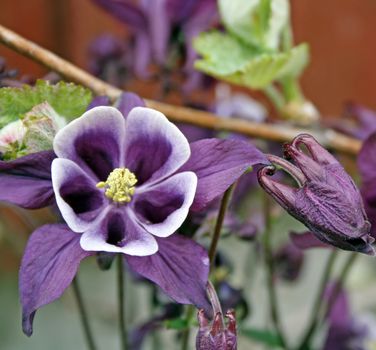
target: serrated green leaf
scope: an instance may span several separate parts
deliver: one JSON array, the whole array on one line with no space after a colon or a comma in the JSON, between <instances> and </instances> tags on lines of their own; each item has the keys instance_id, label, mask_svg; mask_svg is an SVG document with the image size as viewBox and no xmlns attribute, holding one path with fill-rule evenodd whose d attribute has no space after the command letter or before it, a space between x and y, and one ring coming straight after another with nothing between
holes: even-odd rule
<instances>
[{"instance_id":1,"label":"serrated green leaf","mask_svg":"<svg viewBox=\"0 0 376 350\"><path fill-rule=\"evenodd\" d=\"M297 76L302 72L308 61L308 45L302 44L286 52L279 53L275 52L267 52L261 53L240 41L230 35L218 32L211 32L202 34L194 40L194 47L203 57L195 62L195 68L219 79L243 86L249 87L255 89L260 89L264 88L273 82L284 77L291 76Z\"/></svg>"},{"instance_id":2,"label":"serrated green leaf","mask_svg":"<svg viewBox=\"0 0 376 350\"><path fill-rule=\"evenodd\" d=\"M280 338L277 334L272 332L268 330L257 329L253 328L247 328L249 329L245 329L241 330L241 334L246 337L256 342L261 343L270 347L282 347L281 341Z\"/></svg>"},{"instance_id":3,"label":"serrated green leaf","mask_svg":"<svg viewBox=\"0 0 376 350\"><path fill-rule=\"evenodd\" d=\"M78 85L72 83L60 82L54 85L50 85L47 81L38 80L35 86L24 85L22 88L0 88L0 128L15 120L20 119L23 115L29 111L35 106L44 102L48 102L60 116L64 117L68 121L72 120L84 113L92 98L90 90Z\"/></svg>"}]
</instances>

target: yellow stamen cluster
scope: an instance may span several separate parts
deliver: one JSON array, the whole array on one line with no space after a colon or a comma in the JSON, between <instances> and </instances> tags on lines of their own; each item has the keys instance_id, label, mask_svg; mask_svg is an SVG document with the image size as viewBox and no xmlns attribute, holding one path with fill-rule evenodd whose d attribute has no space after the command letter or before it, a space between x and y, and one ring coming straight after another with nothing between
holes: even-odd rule
<instances>
[{"instance_id":1,"label":"yellow stamen cluster","mask_svg":"<svg viewBox=\"0 0 376 350\"><path fill-rule=\"evenodd\" d=\"M99 182L96 186L98 188L105 188L105 195L109 198L118 203L123 204L130 202L133 195L135 191L135 187L134 187L137 182L137 178L129 169L125 168L115 168L109 175L106 181Z\"/></svg>"}]
</instances>

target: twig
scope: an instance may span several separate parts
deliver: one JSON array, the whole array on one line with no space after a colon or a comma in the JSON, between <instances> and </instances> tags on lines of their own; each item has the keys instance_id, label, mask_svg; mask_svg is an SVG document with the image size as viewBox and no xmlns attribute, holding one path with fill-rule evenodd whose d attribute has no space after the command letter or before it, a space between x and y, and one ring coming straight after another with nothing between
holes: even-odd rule
<instances>
[{"instance_id":1,"label":"twig","mask_svg":"<svg viewBox=\"0 0 376 350\"><path fill-rule=\"evenodd\" d=\"M145 99L146 105L151 108L157 109L163 113L172 121L190 124L205 128L239 133L251 137L268 140L282 142L289 141L297 135L301 133L310 133L324 146L334 150L353 155L357 154L361 146L360 141L340 134L332 130L328 129L319 131L295 128L280 124L256 123L236 118L222 118L214 114L207 112ZM39 63L56 72L66 79L80 84L90 89L97 95L108 95L113 101L121 94L121 90L95 77L51 52L13 32L5 27L0 25L0 42L15 51Z\"/></svg>"},{"instance_id":2,"label":"twig","mask_svg":"<svg viewBox=\"0 0 376 350\"><path fill-rule=\"evenodd\" d=\"M127 332L125 312L125 306L124 283L124 272L125 274L123 263L123 258L121 254L118 254L117 259L117 284L118 288L117 292L118 296L119 330L120 342L120 349L124 350L128 350L128 343Z\"/></svg>"}]
</instances>

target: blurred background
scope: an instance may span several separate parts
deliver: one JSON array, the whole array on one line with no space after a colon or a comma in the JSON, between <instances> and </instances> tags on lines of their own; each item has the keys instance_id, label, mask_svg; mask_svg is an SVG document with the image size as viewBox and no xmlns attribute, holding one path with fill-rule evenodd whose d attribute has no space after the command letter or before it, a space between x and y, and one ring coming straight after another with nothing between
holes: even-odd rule
<instances>
[{"instance_id":1,"label":"blurred background","mask_svg":"<svg viewBox=\"0 0 376 350\"><path fill-rule=\"evenodd\" d=\"M375 88L376 84L376 70L374 69L376 53L376 0L333 0L329 1L291 0L293 23L296 43L307 41L311 48L311 63L303 76L302 83L305 94L314 102L323 115L337 116L342 112L344 101L355 101L376 110ZM10 0L1 0L0 15L0 23L36 42L82 67L87 69L88 55L87 51L89 43L100 34L108 32L123 38L126 28L88 0L29 0L22 3ZM10 67L19 68L21 72L39 76L47 72L38 65L0 46L0 56L6 57Z\"/></svg>"},{"instance_id":2,"label":"blurred background","mask_svg":"<svg viewBox=\"0 0 376 350\"><path fill-rule=\"evenodd\" d=\"M296 43L307 41L311 49L311 63L303 75L302 84L306 96L314 102L324 117L341 117L345 102L353 101L376 110L376 72L375 66L376 46L376 0L333 0L329 1L291 0L294 33ZM17 274L23 249L29 234L41 224L53 220L53 216L45 210L29 212L2 205L0 211L0 350L49 349L60 350L85 348L75 301L70 289L61 300L42 309L36 316L35 333L30 340L21 333L21 318L17 287ZM88 69L88 47L95 38L104 33L111 33L121 39L127 34L125 26L115 20L88 0L30 0L26 1L0 0L0 24L49 49L83 68ZM118 348L115 278L115 272L99 272L93 259L81 265L80 275L83 291L100 349L104 348L113 349ZM282 281L279 289L282 313L288 335L294 337L303 330L304 322L308 317L309 307L315 293L322 269L329 253L326 249L307 252L301 279L291 288L290 282ZM266 294L264 289L256 286L263 286L264 272L262 268L253 273L250 255L253 248L234 238L226 240L226 252L236 252L237 259L234 270L242 272L231 277L233 285L252 289L252 293L246 293L249 304L255 306L250 322L253 326L264 327L268 325L265 315ZM367 315L376 311L374 299L376 292L376 272L372 259L361 256L358 261L349 283L353 307L358 313ZM129 304L128 320L134 324L145 321L150 310L150 291L146 286L127 283L127 295L138 296L138 304ZM18 69L20 73L40 77L48 73L46 69L0 45L0 55L6 58L8 67ZM288 217L275 229L279 234L280 241L286 240L289 228L300 232L304 227ZM129 89L145 97L154 97L148 84L136 84ZM163 337L171 342L176 336L175 331L165 331ZM258 348L242 338L240 349ZM340 252L340 263L349 255L345 252ZM247 282L243 280L244 273L252 275ZM167 349L174 349L173 344Z\"/></svg>"}]
</instances>

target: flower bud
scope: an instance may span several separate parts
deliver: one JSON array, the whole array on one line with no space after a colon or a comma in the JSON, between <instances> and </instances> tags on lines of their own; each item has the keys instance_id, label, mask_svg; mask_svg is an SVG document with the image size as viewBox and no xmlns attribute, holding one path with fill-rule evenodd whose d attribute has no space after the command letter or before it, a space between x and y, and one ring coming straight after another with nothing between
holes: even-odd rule
<instances>
[{"instance_id":1,"label":"flower bud","mask_svg":"<svg viewBox=\"0 0 376 350\"><path fill-rule=\"evenodd\" d=\"M296 180L298 187L292 187L273 180L270 176L274 174L276 170L275 166L268 166L261 169L258 174L259 182L266 192L272 196L291 215L304 224L322 241L345 250L355 251L375 256L375 252L371 244L374 240L370 235L370 224L365 213L361 195L350 176L345 171L339 162L310 135L303 134L296 137L291 143L284 146L285 158L294 161L295 165L285 160L275 156L269 156L270 161L287 172ZM301 144L307 148L307 154L300 149Z\"/></svg>"}]
</instances>

